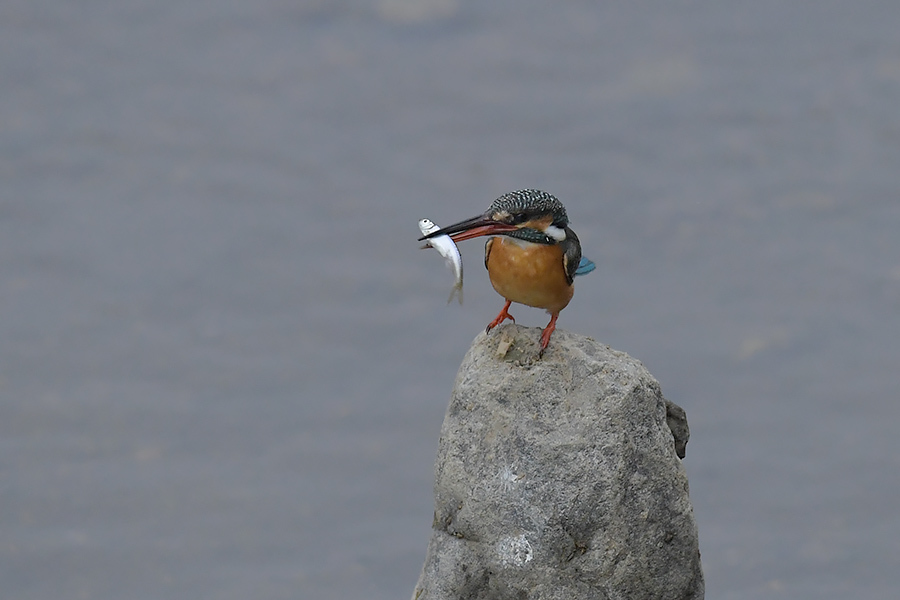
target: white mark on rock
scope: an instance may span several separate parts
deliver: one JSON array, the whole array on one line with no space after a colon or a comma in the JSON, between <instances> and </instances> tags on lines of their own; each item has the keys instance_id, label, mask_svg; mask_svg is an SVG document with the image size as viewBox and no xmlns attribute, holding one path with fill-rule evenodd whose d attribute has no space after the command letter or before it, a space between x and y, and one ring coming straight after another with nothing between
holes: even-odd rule
<instances>
[{"instance_id":1,"label":"white mark on rock","mask_svg":"<svg viewBox=\"0 0 900 600\"><path fill-rule=\"evenodd\" d=\"M524 534L520 534L516 536L508 536L501 539L498 544L498 553L502 563L508 565L522 566L532 560L533 556L533 551L531 546Z\"/></svg>"},{"instance_id":2,"label":"white mark on rock","mask_svg":"<svg viewBox=\"0 0 900 600\"><path fill-rule=\"evenodd\" d=\"M515 473L515 466L506 465L498 472L499 485L502 492L507 493L511 492L515 486L524 476Z\"/></svg>"}]
</instances>

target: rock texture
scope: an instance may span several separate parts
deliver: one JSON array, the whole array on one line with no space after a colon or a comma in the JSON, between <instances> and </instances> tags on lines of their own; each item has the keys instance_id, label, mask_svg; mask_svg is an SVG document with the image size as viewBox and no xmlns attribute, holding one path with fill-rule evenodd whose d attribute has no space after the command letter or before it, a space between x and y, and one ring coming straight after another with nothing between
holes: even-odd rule
<instances>
[{"instance_id":1,"label":"rock texture","mask_svg":"<svg viewBox=\"0 0 900 600\"><path fill-rule=\"evenodd\" d=\"M688 481L680 459L689 435L684 411L663 399L658 383L638 361L593 340L557 329L542 360L537 360L539 330L509 324L488 335L480 334L462 362L442 429L436 467L434 529L420 578L413 594L413 600L532 599L689 600L705 597L697 533L688 493Z\"/></svg>"}]
</instances>

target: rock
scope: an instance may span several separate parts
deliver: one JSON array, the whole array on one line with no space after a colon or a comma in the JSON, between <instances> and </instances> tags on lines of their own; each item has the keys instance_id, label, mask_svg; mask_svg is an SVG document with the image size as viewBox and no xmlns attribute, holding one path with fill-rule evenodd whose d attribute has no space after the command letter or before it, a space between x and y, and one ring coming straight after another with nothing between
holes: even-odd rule
<instances>
[{"instance_id":1,"label":"rock","mask_svg":"<svg viewBox=\"0 0 900 600\"><path fill-rule=\"evenodd\" d=\"M705 597L697 534L688 492L688 480L679 456L683 456L689 432L683 409L663 399L659 385L639 361L590 339L557 329L542 360L536 360L540 331L509 324L488 335L480 334L462 362L442 429L435 469L435 509L432 535L421 575L413 595L413 600L526 599L694 600Z\"/></svg>"}]
</instances>

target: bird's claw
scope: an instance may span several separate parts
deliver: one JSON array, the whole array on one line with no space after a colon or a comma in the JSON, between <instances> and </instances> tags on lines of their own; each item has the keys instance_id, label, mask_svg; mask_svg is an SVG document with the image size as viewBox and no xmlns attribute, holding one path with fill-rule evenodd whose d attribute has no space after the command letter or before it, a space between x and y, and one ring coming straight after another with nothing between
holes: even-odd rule
<instances>
[{"instance_id":1,"label":"bird's claw","mask_svg":"<svg viewBox=\"0 0 900 600\"><path fill-rule=\"evenodd\" d=\"M508 313L508 309L511 304L508 300L504 307L495 319L488 324L485 330L486 335L494 328L505 320L507 319L512 320L515 324L515 318Z\"/></svg>"},{"instance_id":2,"label":"bird's claw","mask_svg":"<svg viewBox=\"0 0 900 600\"><path fill-rule=\"evenodd\" d=\"M542 358L544 353L547 348L549 344L550 338L550 334L553 332L548 333L545 331L541 336L539 349L538 358Z\"/></svg>"},{"instance_id":3,"label":"bird's claw","mask_svg":"<svg viewBox=\"0 0 900 600\"><path fill-rule=\"evenodd\" d=\"M508 319L515 323L515 318L511 315L506 315L504 319L499 319L499 317L487 325L485 331L486 335L488 333L505 319Z\"/></svg>"},{"instance_id":4,"label":"bird's claw","mask_svg":"<svg viewBox=\"0 0 900 600\"><path fill-rule=\"evenodd\" d=\"M558 313L551 314L551 319L548 325L542 332L540 340L540 347L538 357L542 358L544 352L548 346L552 335L555 330Z\"/></svg>"}]
</instances>

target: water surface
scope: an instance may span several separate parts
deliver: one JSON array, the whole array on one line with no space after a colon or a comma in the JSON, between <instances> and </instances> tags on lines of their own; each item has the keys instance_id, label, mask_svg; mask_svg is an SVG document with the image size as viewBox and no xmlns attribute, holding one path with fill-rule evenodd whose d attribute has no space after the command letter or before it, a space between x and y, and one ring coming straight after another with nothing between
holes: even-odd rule
<instances>
[{"instance_id":1,"label":"water surface","mask_svg":"<svg viewBox=\"0 0 900 600\"><path fill-rule=\"evenodd\" d=\"M575 298L558 323L640 358L688 414L693 432L686 459L710 598L888 598L900 587L900 450L897 439L900 338L900 6L889 2L659 2L598 7L591 3L408 1L67 2L7 0L0 9L0 273L0 571L5 597L25 599L278 598L405 598L413 589L430 535L432 463L455 371L472 339L502 307L481 266L481 243L465 242L466 304L445 305L452 279L434 253L417 251L417 219L447 223L476 214L503 192L525 187L545 188L561 198L597 272L579 280ZM544 326L547 315L520 306L512 312L523 325Z\"/></svg>"}]
</instances>

